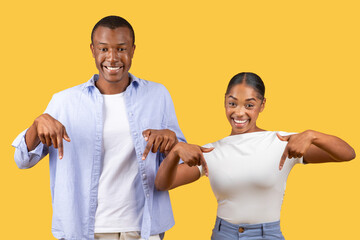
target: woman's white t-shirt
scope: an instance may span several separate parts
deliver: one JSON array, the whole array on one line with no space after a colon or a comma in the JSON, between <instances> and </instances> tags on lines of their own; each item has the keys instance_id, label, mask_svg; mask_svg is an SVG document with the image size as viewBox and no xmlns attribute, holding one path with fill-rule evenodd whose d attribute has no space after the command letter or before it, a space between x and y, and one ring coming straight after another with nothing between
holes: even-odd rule
<instances>
[{"instance_id":1,"label":"woman's white t-shirt","mask_svg":"<svg viewBox=\"0 0 360 240\"><path fill-rule=\"evenodd\" d=\"M295 164L304 162L302 158L286 159L283 169L279 171L279 163L287 143L278 139L276 132L266 131L262 131L229 136L216 142L205 145L204 147L214 147L214 150L209 153L203 153L208 166L210 183L217 200L218 204L217 216L231 223L238 224L250 224L263 223L277 221L280 219L280 212L288 175ZM279 132L280 135L289 135L289 133ZM199 168L203 176L202 168Z\"/></svg>"}]
</instances>

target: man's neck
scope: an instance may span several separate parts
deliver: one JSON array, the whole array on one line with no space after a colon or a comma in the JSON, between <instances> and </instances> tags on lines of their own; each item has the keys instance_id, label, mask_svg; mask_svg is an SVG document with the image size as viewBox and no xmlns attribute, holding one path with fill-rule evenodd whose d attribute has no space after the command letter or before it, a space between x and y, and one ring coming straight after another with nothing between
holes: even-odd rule
<instances>
[{"instance_id":1,"label":"man's neck","mask_svg":"<svg viewBox=\"0 0 360 240\"><path fill-rule=\"evenodd\" d=\"M120 81L116 82L111 82L104 80L106 79L99 78L95 83L96 86L102 94L106 94L108 95L113 94L117 94L125 91L128 86L130 83L130 78L128 77L125 79L121 79Z\"/></svg>"}]
</instances>

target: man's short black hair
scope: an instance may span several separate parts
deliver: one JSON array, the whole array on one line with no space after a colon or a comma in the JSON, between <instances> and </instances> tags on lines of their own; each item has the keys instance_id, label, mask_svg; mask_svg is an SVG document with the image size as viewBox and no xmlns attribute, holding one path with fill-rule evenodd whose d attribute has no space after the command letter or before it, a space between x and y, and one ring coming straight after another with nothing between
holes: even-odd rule
<instances>
[{"instance_id":1,"label":"man's short black hair","mask_svg":"<svg viewBox=\"0 0 360 240\"><path fill-rule=\"evenodd\" d=\"M134 45L135 41L135 36L134 31L131 25L128 21L121 17L112 15L103 18L98 22L97 22L92 31L91 36L91 41L93 44L93 37L96 29L101 26L104 27L110 28L111 29L115 29L121 27L127 27L130 31L131 36L133 45Z\"/></svg>"}]
</instances>

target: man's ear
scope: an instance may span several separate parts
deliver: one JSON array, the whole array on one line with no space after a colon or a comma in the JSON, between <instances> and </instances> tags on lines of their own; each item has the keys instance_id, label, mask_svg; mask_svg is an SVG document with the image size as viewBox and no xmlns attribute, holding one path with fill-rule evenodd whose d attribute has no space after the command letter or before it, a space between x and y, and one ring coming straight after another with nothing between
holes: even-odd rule
<instances>
[{"instance_id":1,"label":"man's ear","mask_svg":"<svg viewBox=\"0 0 360 240\"><path fill-rule=\"evenodd\" d=\"M91 53L92 51L92 56L95 58L94 50L95 52L94 47L93 43L92 42L90 45Z\"/></svg>"},{"instance_id":2,"label":"man's ear","mask_svg":"<svg viewBox=\"0 0 360 240\"><path fill-rule=\"evenodd\" d=\"M134 54L136 48L136 45L134 43L132 47L132 53L131 55L133 58Z\"/></svg>"}]
</instances>

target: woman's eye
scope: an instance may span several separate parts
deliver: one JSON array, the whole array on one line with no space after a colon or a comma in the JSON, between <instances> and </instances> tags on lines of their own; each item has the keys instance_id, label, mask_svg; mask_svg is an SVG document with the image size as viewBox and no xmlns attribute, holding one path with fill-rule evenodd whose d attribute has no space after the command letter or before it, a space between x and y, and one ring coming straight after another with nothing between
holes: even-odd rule
<instances>
[{"instance_id":1,"label":"woman's eye","mask_svg":"<svg viewBox=\"0 0 360 240\"><path fill-rule=\"evenodd\" d=\"M229 102L229 106L234 107L232 106L236 106L236 104L232 102Z\"/></svg>"},{"instance_id":2,"label":"woman's eye","mask_svg":"<svg viewBox=\"0 0 360 240\"><path fill-rule=\"evenodd\" d=\"M246 104L245 107L247 108L251 108L255 106L252 104Z\"/></svg>"}]
</instances>

